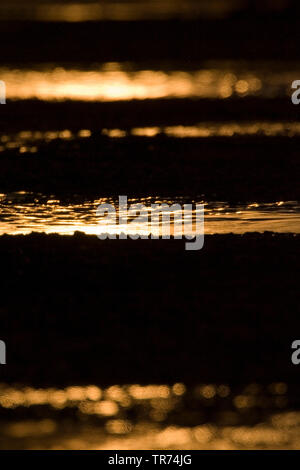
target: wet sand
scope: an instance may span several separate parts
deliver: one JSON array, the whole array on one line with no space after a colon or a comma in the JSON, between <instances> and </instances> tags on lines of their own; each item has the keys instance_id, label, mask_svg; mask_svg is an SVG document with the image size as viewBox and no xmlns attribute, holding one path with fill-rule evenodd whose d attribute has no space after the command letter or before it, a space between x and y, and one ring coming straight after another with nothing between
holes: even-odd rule
<instances>
[{"instance_id":1,"label":"wet sand","mask_svg":"<svg viewBox=\"0 0 300 470\"><path fill-rule=\"evenodd\" d=\"M198 383L204 381L238 383L281 381L298 382L298 370L291 362L291 342L298 338L299 314L299 292L297 278L300 237L292 234L272 234L218 235L206 237L204 249L198 252L185 252L183 240L115 240L101 241L96 237L77 233L72 237L40 234L0 237L0 251L2 270L6 273L2 281L1 330L8 349L8 364L1 371L1 381L55 386L78 383L169 383L175 381Z\"/></svg>"}]
</instances>

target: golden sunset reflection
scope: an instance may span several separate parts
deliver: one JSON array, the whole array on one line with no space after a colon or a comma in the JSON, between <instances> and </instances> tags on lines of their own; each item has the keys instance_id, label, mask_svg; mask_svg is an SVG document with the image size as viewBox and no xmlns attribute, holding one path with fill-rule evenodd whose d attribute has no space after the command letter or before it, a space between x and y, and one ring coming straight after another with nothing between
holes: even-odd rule
<instances>
[{"instance_id":1,"label":"golden sunset reflection","mask_svg":"<svg viewBox=\"0 0 300 470\"><path fill-rule=\"evenodd\" d=\"M0 405L4 408L13 408L21 406L27 406L48 405L60 409L66 406L79 406L84 413L108 416L118 414L119 406L128 407L132 400L141 401L160 399L168 399L174 396L183 396L186 390L184 384L177 383L172 386L164 385L126 385L122 386L116 385L105 388L101 388L95 385L81 386L70 386L63 389L57 389L53 388L45 389L36 389L31 387L15 388L0 384Z\"/></svg>"},{"instance_id":2,"label":"golden sunset reflection","mask_svg":"<svg viewBox=\"0 0 300 470\"><path fill-rule=\"evenodd\" d=\"M48 0L30 0L25 3L19 0L13 0L10 2L5 2L0 5L0 13L4 20L30 20L42 22L60 21L67 22L106 21L124 21L159 20L178 19L185 20L198 18L207 19L224 19L233 14L242 10L247 4L247 0L203 0L199 1L193 0L186 0L183 2L179 0L161 0L157 1L145 0L103 0L99 3L94 0L83 1L81 0L71 1L65 1L61 2ZM277 11L284 10L288 0L280 0L271 2L262 2L260 8Z\"/></svg>"},{"instance_id":3,"label":"golden sunset reflection","mask_svg":"<svg viewBox=\"0 0 300 470\"><path fill-rule=\"evenodd\" d=\"M286 88L286 82L278 76L270 75L257 71L231 70L223 67L190 71L186 70L136 70L131 64L123 65L119 63L108 63L91 70L68 69L60 67L41 66L35 70L0 67L0 73L1 79L6 82L7 99L22 99L59 100L108 101L156 99L167 98L186 98L190 97L205 98L225 99L235 95L240 97L260 94L264 85L271 93Z\"/></svg>"},{"instance_id":4,"label":"golden sunset reflection","mask_svg":"<svg viewBox=\"0 0 300 470\"><path fill-rule=\"evenodd\" d=\"M104 128L98 131L93 131L98 137L102 135L114 139L120 139L128 137L154 138L161 135L178 139L191 138L204 139L222 137L249 137L253 136L276 137L296 137L300 135L300 123L296 122L280 122L259 121L255 122L203 122L188 126L184 125L162 126L136 127L127 130L123 129L115 128L110 129ZM87 139L92 136L92 130L88 129L82 129L75 132L68 129L62 130L40 131L27 130L16 133L0 135L0 152L11 151L18 150L19 154L37 153L42 145L56 140L58 144L62 141L68 141L76 143L77 139Z\"/></svg>"},{"instance_id":5,"label":"golden sunset reflection","mask_svg":"<svg viewBox=\"0 0 300 470\"><path fill-rule=\"evenodd\" d=\"M265 387L253 384L243 387L236 393L226 384L202 384L191 388L182 383L177 383L172 385L115 385L104 388L94 385L44 389L40 388L0 385L0 407L8 411L16 408L27 410L25 417L9 422L1 431L2 440L13 438L21 442L26 441L25 448L70 449L78 448L87 449L175 449L179 446L183 449L254 449L280 448L284 446L292 447L299 445L300 412L285 410L288 405L286 394L288 390L286 383L273 383ZM239 424L248 409L252 414L265 407L265 400L274 411L260 423L253 426ZM232 411L219 413L219 419L213 424L203 418L203 412L211 407L212 401L222 407L232 404ZM188 413L190 403L194 412L193 424L183 426L172 423L172 416ZM66 432L67 421L59 417L67 408L70 416L72 409L80 422L75 431L71 428ZM47 410L47 418L41 418L42 409ZM38 416L34 414L34 410L39 408ZM64 430L63 435L59 428L63 425Z\"/></svg>"},{"instance_id":6,"label":"golden sunset reflection","mask_svg":"<svg viewBox=\"0 0 300 470\"><path fill-rule=\"evenodd\" d=\"M64 235L73 235L77 230L86 234L98 235L105 233L117 235L123 233L130 235L161 236L163 232L161 222L155 215L158 209L156 205L193 204L192 209L185 209L185 225L181 224L176 218L179 208L175 208L174 217L170 217L170 235L174 234L191 235L199 234L200 224L196 225L196 217L199 212L199 205L204 203L205 217L204 229L206 234L227 233L263 232L267 231L300 233L299 203L295 201L279 201L272 203L254 203L233 205L223 202L208 202L202 199L187 201L180 198L168 199L154 197L140 198L128 198L128 205L140 203L146 207L148 212L148 220L135 220L135 216L128 214L128 223L115 224L114 217L98 217L96 212L99 205L108 203L113 205L116 209L116 214L122 216L126 215L124 211L119 212L118 201L111 198L101 198L89 201L68 204L56 198L33 193L19 192L20 193L0 194L0 206L1 210L0 225L0 234L28 234L32 232L57 233Z\"/></svg>"}]
</instances>

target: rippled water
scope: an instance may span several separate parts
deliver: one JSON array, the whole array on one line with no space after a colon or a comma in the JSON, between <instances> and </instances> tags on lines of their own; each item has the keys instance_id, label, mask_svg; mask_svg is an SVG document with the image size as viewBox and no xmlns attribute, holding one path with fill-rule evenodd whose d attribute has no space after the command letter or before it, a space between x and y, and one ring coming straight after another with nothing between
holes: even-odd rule
<instances>
[{"instance_id":1,"label":"rippled water","mask_svg":"<svg viewBox=\"0 0 300 470\"><path fill-rule=\"evenodd\" d=\"M300 433L299 388L285 383L257 384L235 387L228 384L201 384L194 386L177 383L145 386L136 384L105 386L97 384L44 388L22 385L0 384L0 448L41 449L284 449L300 447ZM260 101L286 99L287 107L291 106L292 82L300 78L299 63L215 61L195 64L168 63L140 64L111 62L86 66L78 64L71 65L35 64L23 68L19 65L0 66L0 80L5 82L7 100L38 99L48 101L81 100L87 102L113 102L130 100L189 99L227 100L229 111L231 99L255 98ZM99 205L105 203L114 204L119 214L117 200L113 198L80 199L74 195L68 200L39 193L19 191L0 195L0 234L27 234L33 232L55 233L72 235L76 231L92 233L159 235L161 228L158 224L136 223L131 216L129 225L102 226L96 212ZM138 20L142 18L168 18L223 17L245 5L244 1L221 2L217 0L190 2L185 9L184 2L172 0L161 2L132 2L57 4L48 5L40 2L8 7L6 2L0 5L1 17L9 19L33 19L41 21ZM188 213L192 232L197 212L196 205L205 204L205 233L285 232L300 233L300 202L275 200L264 203L256 201L240 204L232 204L226 201L211 202L202 195L193 199L171 197L164 199L147 194L144 198L129 198L128 204L143 204L149 208L149 217L153 212L153 204L193 204L194 208ZM230 122L204 122L191 125L173 125L157 126L154 118L149 127L117 128L99 129L99 134L112 139L135 138L154 138L160 135L179 139L188 138L202 139L262 136L266 138L285 137L289 139L300 136L300 123L279 121ZM1 159L17 154L20 160L29 154L38 159L41 148L53 141L76 141L92 137L95 129L74 130L71 123L68 129L27 130L25 121L17 133L0 133ZM53 158L58 158L53 147Z\"/></svg>"},{"instance_id":2,"label":"rippled water","mask_svg":"<svg viewBox=\"0 0 300 470\"><path fill-rule=\"evenodd\" d=\"M291 86L293 81L299 79L300 73L299 64L248 64L240 62L220 62L206 63L199 67L187 69L185 64L173 64L160 66L156 63L154 68L148 67L142 68L136 64L114 62L102 64L95 64L92 68L85 70L78 66L68 67L35 64L32 68L0 67L0 78L6 85L7 99L23 99L36 98L44 100L60 100L109 101L154 99L169 98L203 98L226 99L236 96L241 98L252 96L269 98L284 97L291 94Z\"/></svg>"},{"instance_id":3,"label":"rippled water","mask_svg":"<svg viewBox=\"0 0 300 470\"><path fill-rule=\"evenodd\" d=\"M128 199L128 210L132 204L143 204L148 210L149 216L147 221L141 222L134 222L135 216L128 214L128 224L112 224L110 219L105 218L105 224L102 217L97 216L96 211L100 204L111 203L116 209L116 214L125 217L125 211L119 211L118 199L112 198L101 198L93 200L67 202L56 198L34 193L20 192L0 195L0 234L27 234L33 231L38 232L66 234L72 235L76 230L89 234L99 234L104 233L119 234L162 235L161 223L155 219L153 214L158 213L155 205L168 204L180 204L181 208L185 204L193 204L192 210L185 211L187 221L185 227L181 227L176 218L171 217L171 233L174 232L174 222L176 226L176 233L181 233L182 235L197 234L196 217L200 210L199 205L204 204L205 224L205 234L222 233L242 233L254 231L260 232L267 231L300 233L300 203L293 201L280 201L272 203L253 203L234 205L224 202L211 202L199 199L191 200L184 198L163 199L154 197ZM181 209L175 208L174 215ZM151 213L153 217L151 224Z\"/></svg>"},{"instance_id":4,"label":"rippled water","mask_svg":"<svg viewBox=\"0 0 300 470\"><path fill-rule=\"evenodd\" d=\"M2 416L2 422L10 421L0 429L1 441L0 448L43 449L215 449L234 449L297 448L299 441L300 412L289 410L289 400L298 394L294 386L290 391L286 383L273 383L266 386L255 384L233 388L226 384L202 384L192 387L186 387L182 382L171 385L116 385L105 388L94 385L44 389L25 386L12 387L4 384L0 386L0 412Z\"/></svg>"}]
</instances>

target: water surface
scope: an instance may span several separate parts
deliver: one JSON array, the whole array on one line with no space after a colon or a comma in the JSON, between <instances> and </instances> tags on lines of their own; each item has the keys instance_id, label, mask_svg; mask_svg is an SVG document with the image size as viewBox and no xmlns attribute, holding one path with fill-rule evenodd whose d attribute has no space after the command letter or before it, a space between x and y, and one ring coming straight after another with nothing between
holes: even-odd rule
<instances>
[{"instance_id":1,"label":"water surface","mask_svg":"<svg viewBox=\"0 0 300 470\"><path fill-rule=\"evenodd\" d=\"M151 224L150 215L157 211L154 205L171 204L179 204L182 208L184 204L192 204L191 210L186 210L187 227L180 227L175 218L171 217L172 233L175 221L177 233L188 234L198 233L195 222L199 205L204 204L205 224L205 234L221 233L219 234L229 233L262 232L267 231L300 233L300 203L295 201L280 201L269 203L250 202L246 204L238 204L234 205L227 202L211 202L204 199L146 197L142 198L128 198L128 207L132 204L144 204L149 210L149 219L143 223L136 223L133 216L128 218L129 225L122 224L115 226L112 221L106 218L104 223L102 218L97 216L97 209L100 204L111 203L116 209L117 215L125 216L125 212L119 211L117 198L100 198L92 200L83 200L74 195L70 201L62 200L37 193L23 192L0 194L0 234L27 234L33 232L55 233L72 235L76 231L98 235L102 233L119 234L162 235L160 221L155 221ZM177 208L174 213L178 212L181 208Z\"/></svg>"}]
</instances>

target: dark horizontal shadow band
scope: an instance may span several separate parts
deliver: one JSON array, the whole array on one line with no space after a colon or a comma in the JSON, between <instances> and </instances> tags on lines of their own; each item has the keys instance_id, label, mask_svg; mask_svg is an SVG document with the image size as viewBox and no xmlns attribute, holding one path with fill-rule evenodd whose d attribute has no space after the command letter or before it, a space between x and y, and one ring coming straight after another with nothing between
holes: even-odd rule
<instances>
[{"instance_id":1,"label":"dark horizontal shadow band","mask_svg":"<svg viewBox=\"0 0 300 470\"><path fill-rule=\"evenodd\" d=\"M253 15L222 20L190 20L115 22L110 21L81 23L14 21L0 22L1 63L37 61L71 61L75 62L134 60L138 61L148 59L182 59L186 61L217 58L264 59L299 59L299 15L287 17L283 15L271 17Z\"/></svg>"},{"instance_id":2,"label":"dark horizontal shadow band","mask_svg":"<svg viewBox=\"0 0 300 470\"><path fill-rule=\"evenodd\" d=\"M0 125L6 132L26 130L50 130L65 129L78 130L84 128L98 131L102 128L114 128L129 129L133 127L150 126L191 125L201 122L220 121L238 121L242 122L257 121L299 121L300 107L293 105L289 96L284 98L268 99L257 98L207 99L154 99L106 102L62 101L52 101L28 100L12 101L8 100L6 105L0 106Z\"/></svg>"},{"instance_id":3,"label":"dark horizontal shadow band","mask_svg":"<svg viewBox=\"0 0 300 470\"><path fill-rule=\"evenodd\" d=\"M187 254L182 240L119 240L101 241L95 236L87 236L78 233L71 237L55 235L32 234L28 236L0 236L1 266L6 275L2 282L1 314L2 322L1 336L9 346L9 363L1 371L1 381L45 385L105 383L167 383L180 380L186 383L212 382L241 383L280 381L299 383L299 371L291 362L291 344L299 327L299 308L298 267L300 237L291 235L258 234L206 236L203 250Z\"/></svg>"}]
</instances>

